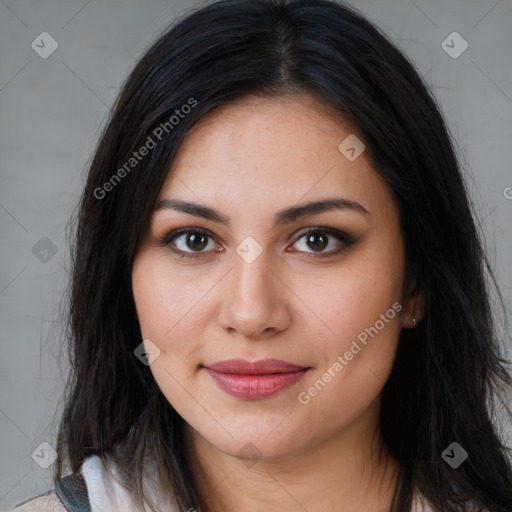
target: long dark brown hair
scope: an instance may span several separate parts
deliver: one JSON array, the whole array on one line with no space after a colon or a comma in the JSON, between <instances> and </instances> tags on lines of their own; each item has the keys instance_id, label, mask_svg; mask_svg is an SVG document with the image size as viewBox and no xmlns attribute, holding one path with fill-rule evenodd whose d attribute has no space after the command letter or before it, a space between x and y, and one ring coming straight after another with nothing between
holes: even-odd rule
<instances>
[{"instance_id":1,"label":"long dark brown hair","mask_svg":"<svg viewBox=\"0 0 512 512\"><path fill-rule=\"evenodd\" d=\"M311 94L359 129L374 168L392 188L399 210L409 279L414 279L426 298L425 318L415 329L402 333L395 363L382 395L381 427L385 444L400 462L402 468L391 511L409 512L413 494L420 491L438 511L467 511L471 502L492 512L512 512L512 468L495 413L496 396L512 380L500 354L489 299L489 283L493 283L453 145L434 98L408 59L372 24L350 7L327 0L230 0L217 2L192 12L159 37L145 53L122 87L91 163L73 231L69 321L71 367L59 437L55 480L61 479L65 466L77 473L86 456L110 456L120 468L123 481L141 507L146 499L143 484L145 457L154 462L162 487L176 498L181 510L209 508L198 492L187 463L182 436L183 421L160 391L149 369L133 355L141 340L131 287L131 268L157 197L181 141L194 124L213 109L250 94L277 98L287 94ZM469 458L455 470L442 459L442 452L454 441L467 451ZM148 136L155 144L143 158L131 160L141 147L148 144Z\"/></svg>"}]
</instances>

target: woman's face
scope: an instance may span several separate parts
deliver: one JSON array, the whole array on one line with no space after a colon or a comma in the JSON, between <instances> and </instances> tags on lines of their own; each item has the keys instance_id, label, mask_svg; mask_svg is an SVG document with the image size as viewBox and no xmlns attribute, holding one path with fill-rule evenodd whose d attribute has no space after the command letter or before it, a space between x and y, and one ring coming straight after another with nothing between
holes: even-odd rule
<instances>
[{"instance_id":1,"label":"woman's face","mask_svg":"<svg viewBox=\"0 0 512 512\"><path fill-rule=\"evenodd\" d=\"M158 197L149 230L133 264L132 282L137 312L146 349L156 357L149 367L164 395L200 439L229 454L272 458L296 454L341 435L367 435L378 420L379 396L392 368L401 328L411 326L411 302L402 295L404 276L404 251L397 210L388 186L369 164L363 149L350 127L332 119L308 95L278 100L247 98L214 111L200 121L183 141Z\"/></svg>"}]
</instances>

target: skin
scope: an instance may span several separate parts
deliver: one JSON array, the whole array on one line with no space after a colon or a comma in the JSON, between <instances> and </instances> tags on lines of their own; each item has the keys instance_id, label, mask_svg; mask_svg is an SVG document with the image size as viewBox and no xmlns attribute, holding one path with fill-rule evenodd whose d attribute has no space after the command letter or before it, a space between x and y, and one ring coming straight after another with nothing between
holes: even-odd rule
<instances>
[{"instance_id":1,"label":"skin","mask_svg":"<svg viewBox=\"0 0 512 512\"><path fill-rule=\"evenodd\" d=\"M181 145L157 199L181 199L214 208L232 219L230 226L170 209L156 209L133 266L132 286L143 339L150 339L161 351L149 368L164 395L186 422L185 435L190 464L209 511L296 511L301 510L388 511L399 466L381 442L378 419L382 389L391 371L401 329L412 327L412 314L419 321L423 302L411 289L404 293L405 256L397 208L388 185L372 168L364 152L352 162L337 147L349 135L357 132L311 97L302 95L274 99L249 97L215 110L195 125ZM251 361L274 358L311 368L300 381L263 400L246 400L228 395L215 384L202 365L236 357ZM396 302L404 307L306 404L299 403L298 394L308 390L347 351L360 332L374 324ZM348 209L327 211L274 226L274 215L283 208L339 196L358 203L369 213ZM348 234L354 242L348 246L330 234L327 245L307 244L305 229L328 227ZM160 240L174 230L185 227L207 230L211 236L203 245L187 242L186 233L167 246ZM250 264L237 253L237 247L249 236L256 240L263 252ZM169 247L198 255L196 259L179 258Z\"/></svg>"}]
</instances>

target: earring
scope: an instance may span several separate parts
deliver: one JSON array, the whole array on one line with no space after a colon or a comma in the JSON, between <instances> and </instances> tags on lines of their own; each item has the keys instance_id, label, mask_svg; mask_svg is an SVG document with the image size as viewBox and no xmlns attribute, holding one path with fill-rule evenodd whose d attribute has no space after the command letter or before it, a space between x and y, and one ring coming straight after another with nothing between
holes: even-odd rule
<instances>
[{"instance_id":1,"label":"earring","mask_svg":"<svg viewBox=\"0 0 512 512\"><path fill-rule=\"evenodd\" d=\"M413 327L417 326L416 325L416 319L413 313L412 318Z\"/></svg>"}]
</instances>

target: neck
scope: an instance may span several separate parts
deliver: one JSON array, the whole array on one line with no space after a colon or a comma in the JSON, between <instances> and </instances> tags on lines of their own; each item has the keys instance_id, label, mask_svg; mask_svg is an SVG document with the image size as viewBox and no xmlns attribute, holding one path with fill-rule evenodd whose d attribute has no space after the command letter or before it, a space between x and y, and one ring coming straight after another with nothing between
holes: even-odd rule
<instances>
[{"instance_id":1,"label":"neck","mask_svg":"<svg viewBox=\"0 0 512 512\"><path fill-rule=\"evenodd\" d=\"M341 510L348 512L367 510L374 512L389 512L399 472L399 464L383 445L380 432L370 420L361 431L361 424L353 425L331 437L287 457L269 458L248 461L220 451L186 423L185 438L190 466L200 494L206 506L206 512L265 511L294 512L301 510Z\"/></svg>"}]
</instances>

